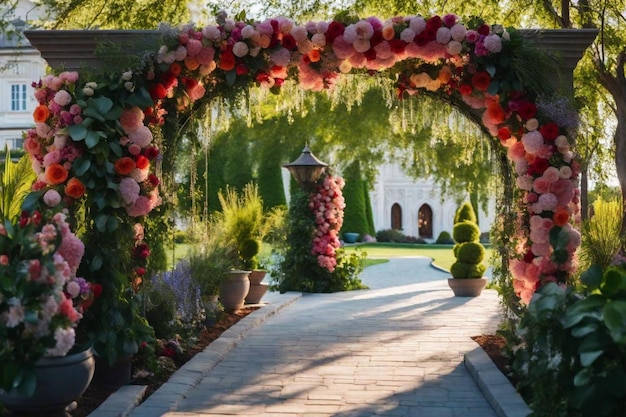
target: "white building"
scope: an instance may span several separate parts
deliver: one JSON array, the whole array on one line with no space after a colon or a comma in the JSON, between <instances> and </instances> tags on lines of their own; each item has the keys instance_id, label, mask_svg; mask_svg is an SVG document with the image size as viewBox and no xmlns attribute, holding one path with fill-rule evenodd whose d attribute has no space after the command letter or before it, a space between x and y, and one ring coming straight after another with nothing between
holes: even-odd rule
<instances>
[{"instance_id":1,"label":"white building","mask_svg":"<svg viewBox=\"0 0 626 417\"><path fill-rule=\"evenodd\" d=\"M14 29L18 34L12 36L0 31L0 149L4 150L7 144L10 149L23 148L23 142L22 133L34 125L32 114L37 104L33 94L32 82L39 79L45 74L46 64L36 49L30 46L27 39L18 33L25 28L27 20L38 18L36 6L32 1L20 1L10 23L10 29Z\"/></svg>"},{"instance_id":2,"label":"white building","mask_svg":"<svg viewBox=\"0 0 626 417\"><path fill-rule=\"evenodd\" d=\"M453 199L448 198L441 201L441 189L433 180L423 179L416 180L405 174L399 165L386 164L380 167L376 180L374 189L370 194L375 230L394 229L400 230L407 236L419 237L429 242L434 242L442 231L452 234L452 230L455 213L459 206ZM480 228L482 232L489 232L495 216L495 200L489 201L487 214L481 210L477 214Z\"/></svg>"}]
</instances>

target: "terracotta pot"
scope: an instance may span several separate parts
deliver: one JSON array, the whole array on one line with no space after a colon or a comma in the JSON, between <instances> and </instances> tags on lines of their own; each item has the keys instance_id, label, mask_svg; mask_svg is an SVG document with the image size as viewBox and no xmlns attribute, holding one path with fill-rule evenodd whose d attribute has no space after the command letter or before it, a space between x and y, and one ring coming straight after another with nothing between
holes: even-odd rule
<instances>
[{"instance_id":1,"label":"terracotta pot","mask_svg":"<svg viewBox=\"0 0 626 417\"><path fill-rule=\"evenodd\" d=\"M34 393L30 398L14 392L0 393L0 402L4 407L17 415L40 416L53 416L66 417L66 407L80 397L88 387L94 374L95 363L92 349L62 357L41 358L35 365L36 377L36 388Z\"/></svg>"},{"instance_id":2,"label":"terracotta pot","mask_svg":"<svg viewBox=\"0 0 626 417\"><path fill-rule=\"evenodd\" d=\"M250 282L251 286L261 284L261 283L267 274L267 271L263 270L254 270L250 272L249 277Z\"/></svg>"},{"instance_id":3,"label":"terracotta pot","mask_svg":"<svg viewBox=\"0 0 626 417\"><path fill-rule=\"evenodd\" d=\"M265 283L261 283L256 285L250 285L250 288L248 294L245 299L245 304L259 304L262 298L265 294L269 288L269 284Z\"/></svg>"},{"instance_id":4,"label":"terracotta pot","mask_svg":"<svg viewBox=\"0 0 626 417\"><path fill-rule=\"evenodd\" d=\"M221 284L219 297L225 311L229 313L235 312L243 307L247 295L250 287L250 282L248 276L250 271L233 270L225 273L225 278Z\"/></svg>"},{"instance_id":5,"label":"terracotta pot","mask_svg":"<svg viewBox=\"0 0 626 417\"><path fill-rule=\"evenodd\" d=\"M488 280L485 278L477 278L459 279L449 278L447 283L457 297L474 297L479 296L487 284Z\"/></svg>"}]
</instances>

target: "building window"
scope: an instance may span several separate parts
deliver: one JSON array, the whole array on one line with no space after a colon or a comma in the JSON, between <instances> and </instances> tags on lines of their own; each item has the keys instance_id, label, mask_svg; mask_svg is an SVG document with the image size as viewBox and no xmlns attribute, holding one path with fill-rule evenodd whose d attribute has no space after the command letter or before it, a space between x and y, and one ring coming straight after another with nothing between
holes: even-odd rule
<instances>
[{"instance_id":1,"label":"building window","mask_svg":"<svg viewBox=\"0 0 626 417\"><path fill-rule=\"evenodd\" d=\"M26 84L11 84L11 111L25 111L27 103L27 88Z\"/></svg>"},{"instance_id":2,"label":"building window","mask_svg":"<svg viewBox=\"0 0 626 417\"><path fill-rule=\"evenodd\" d=\"M433 238L432 219L433 215L432 210L430 206L425 204L420 207L418 214L418 223L419 237L428 238Z\"/></svg>"},{"instance_id":3,"label":"building window","mask_svg":"<svg viewBox=\"0 0 626 417\"><path fill-rule=\"evenodd\" d=\"M402 210L401 206L397 203L394 203L391 208L391 228L397 230L402 230Z\"/></svg>"},{"instance_id":4,"label":"building window","mask_svg":"<svg viewBox=\"0 0 626 417\"><path fill-rule=\"evenodd\" d=\"M21 138L7 138L5 141L6 147L7 145L9 149L23 149L23 147L24 139L20 137ZM4 146L1 148L4 149Z\"/></svg>"}]
</instances>

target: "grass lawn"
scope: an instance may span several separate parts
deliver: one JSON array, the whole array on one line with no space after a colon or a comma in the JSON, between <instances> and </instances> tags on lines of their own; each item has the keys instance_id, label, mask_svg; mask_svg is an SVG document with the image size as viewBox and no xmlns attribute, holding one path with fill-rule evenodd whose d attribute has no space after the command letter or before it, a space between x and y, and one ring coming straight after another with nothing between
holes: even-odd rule
<instances>
[{"instance_id":1,"label":"grass lawn","mask_svg":"<svg viewBox=\"0 0 626 417\"><path fill-rule=\"evenodd\" d=\"M345 247L347 253L354 252L357 247L361 250L367 253L366 267L377 264L387 262L389 258L413 256L424 256L434 259L434 264L449 271L451 265L455 262L451 245L421 244L374 243L365 243ZM186 244L177 244L173 251L170 247L167 254L168 258L168 264L173 265L173 260L177 261L186 257L190 249L190 245ZM485 260L488 261L491 256L491 248L487 246ZM265 244L262 247L262 252L270 251L269 245Z\"/></svg>"},{"instance_id":2,"label":"grass lawn","mask_svg":"<svg viewBox=\"0 0 626 417\"><path fill-rule=\"evenodd\" d=\"M385 259L397 257L420 256L424 256L434 259L434 264L449 271L451 265L456 261L452 249L453 245L421 244L408 244L386 243L366 243L345 247L347 252L355 251L357 247L361 250L367 253L367 259ZM491 247L486 247L486 252L485 260L489 260L491 256Z\"/></svg>"}]
</instances>

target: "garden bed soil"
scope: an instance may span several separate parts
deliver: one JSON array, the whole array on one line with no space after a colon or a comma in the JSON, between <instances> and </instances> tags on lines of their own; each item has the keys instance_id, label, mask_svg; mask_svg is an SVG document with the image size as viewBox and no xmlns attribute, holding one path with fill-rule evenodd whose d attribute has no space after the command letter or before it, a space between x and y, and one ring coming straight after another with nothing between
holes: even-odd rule
<instances>
[{"instance_id":1,"label":"garden bed soil","mask_svg":"<svg viewBox=\"0 0 626 417\"><path fill-rule=\"evenodd\" d=\"M259 308L257 307L246 307L234 313L225 313L224 317L211 327L203 329L198 336L198 340L195 345L187 349L181 357L176 359L176 368L178 369L197 354L205 349L210 343L218 338L222 333L252 312ZM77 402L78 406L77 409L71 412L72 417L86 417L117 390L103 387L98 387L91 385ZM148 386L144 400L166 382L175 370L159 378L145 378L131 381L131 384L144 385Z\"/></svg>"},{"instance_id":2,"label":"garden bed soil","mask_svg":"<svg viewBox=\"0 0 626 417\"><path fill-rule=\"evenodd\" d=\"M219 337L225 331L233 325L256 309L257 308L245 308L235 313L227 314L217 323L213 326L209 328L205 328L200 334L197 342L192 348L187 350L181 360L177 362L177 369ZM483 349L492 360L499 370L514 384L509 375L508 360L502 353L505 346L505 339L498 335L481 335L472 337ZM86 417L111 395L115 390L98 387L90 386L78 401L78 408L72 412L72 417ZM170 374L160 379L143 379L131 382L142 385L148 385L145 399L169 379Z\"/></svg>"}]
</instances>

